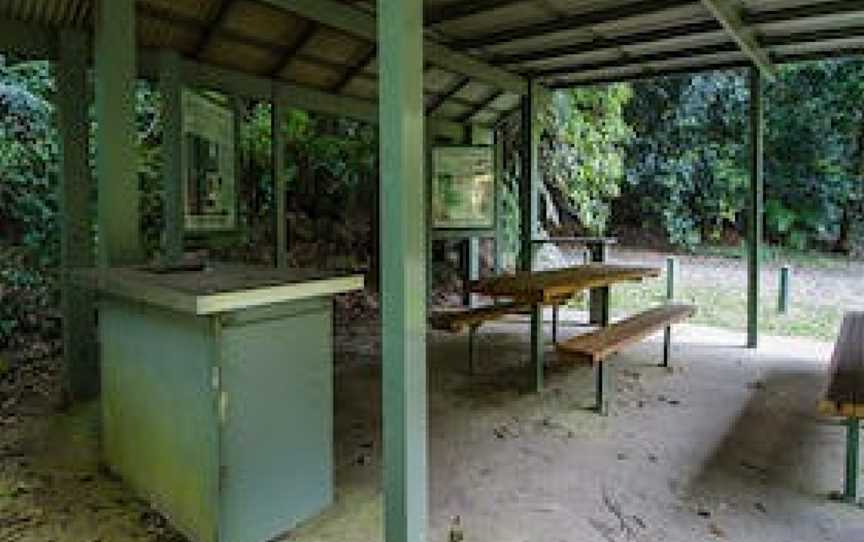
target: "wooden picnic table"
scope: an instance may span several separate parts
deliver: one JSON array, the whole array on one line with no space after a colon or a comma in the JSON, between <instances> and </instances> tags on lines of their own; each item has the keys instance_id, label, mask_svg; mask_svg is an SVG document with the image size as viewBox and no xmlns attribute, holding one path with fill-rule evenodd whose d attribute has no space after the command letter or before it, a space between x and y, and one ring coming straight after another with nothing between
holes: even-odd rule
<instances>
[{"instance_id":1,"label":"wooden picnic table","mask_svg":"<svg viewBox=\"0 0 864 542\"><path fill-rule=\"evenodd\" d=\"M847 435L845 481L844 496L847 501L857 502L858 494L860 427L861 422L864 417L864 312L850 312L845 314L835 347L831 362L830 381L825 397L820 403L819 408L824 415L846 417Z\"/></svg>"},{"instance_id":2,"label":"wooden picnic table","mask_svg":"<svg viewBox=\"0 0 864 542\"><path fill-rule=\"evenodd\" d=\"M647 278L659 277L661 272L660 268L601 264L589 264L568 268L529 272L521 272L482 279L471 283L470 290L475 293L495 298L509 298L516 302L531 305L531 353L532 361L535 366L535 383L537 391L542 391L543 384L544 354L545 345L542 334L542 311L544 305L588 289L597 289L601 294L603 309L600 325L606 327L609 323L609 288L616 283L637 282Z\"/></svg>"}]
</instances>

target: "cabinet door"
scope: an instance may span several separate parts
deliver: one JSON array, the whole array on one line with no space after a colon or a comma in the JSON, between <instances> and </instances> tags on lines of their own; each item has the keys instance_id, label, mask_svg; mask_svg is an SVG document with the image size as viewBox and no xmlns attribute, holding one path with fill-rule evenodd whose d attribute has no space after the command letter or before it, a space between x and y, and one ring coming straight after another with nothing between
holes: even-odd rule
<instances>
[{"instance_id":1,"label":"cabinet door","mask_svg":"<svg viewBox=\"0 0 864 542\"><path fill-rule=\"evenodd\" d=\"M331 306L329 301L283 315L239 323L224 329L222 369L223 415L222 457L223 473L223 509L222 540L228 542L258 542L269 539L295 527L299 522L314 516L332 502L332 454L333 424L332 343Z\"/></svg>"}]
</instances>

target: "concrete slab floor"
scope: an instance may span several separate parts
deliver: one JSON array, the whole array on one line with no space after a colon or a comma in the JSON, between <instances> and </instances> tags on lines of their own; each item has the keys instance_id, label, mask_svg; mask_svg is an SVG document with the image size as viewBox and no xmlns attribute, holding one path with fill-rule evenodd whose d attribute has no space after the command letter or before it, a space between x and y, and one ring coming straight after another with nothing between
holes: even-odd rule
<instances>
[{"instance_id":1,"label":"concrete slab floor","mask_svg":"<svg viewBox=\"0 0 864 542\"><path fill-rule=\"evenodd\" d=\"M467 375L467 337L433 333L429 338L430 541L503 542L589 542L725 540L771 542L864 542L864 510L827 500L829 492L842 488L844 429L825 424L815 410L825 385L831 345L802 339L766 338L759 352L745 350L743 334L696 326L679 326L675 333L672 371L657 367L662 355L662 334L629 349L613 361L616 391L608 418L592 413L593 381L590 367L559 363L548 345L547 391L540 395L529 393L528 344L525 324L512 320L484 327L480 334L480 354L475 377ZM306 542L381 541L380 458L380 373L376 363L343 363L336 374L337 501L331 509L283 539ZM564 325L562 338L579 330Z\"/></svg>"}]
</instances>

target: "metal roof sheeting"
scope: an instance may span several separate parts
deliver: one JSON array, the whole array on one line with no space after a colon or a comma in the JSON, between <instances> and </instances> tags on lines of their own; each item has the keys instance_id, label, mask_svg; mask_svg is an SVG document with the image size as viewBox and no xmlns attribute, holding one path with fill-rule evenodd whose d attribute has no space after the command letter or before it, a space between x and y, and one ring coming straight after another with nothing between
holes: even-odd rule
<instances>
[{"instance_id":1,"label":"metal roof sheeting","mask_svg":"<svg viewBox=\"0 0 864 542\"><path fill-rule=\"evenodd\" d=\"M550 87L593 84L690 71L747 66L751 62L701 0L426 0L427 38L500 68L535 79ZM328 92L372 100L376 92L374 47L367 30L352 32L332 28L276 6L278 2L255 0L138 0L139 42L143 48L175 48L188 58L249 74L270 77ZM759 45L776 62L864 53L864 0L722 0L730 4ZM428 109L437 117L458 121L492 122L519 104L517 95L431 64L424 75ZM93 0L4 0L0 5L0 18L51 28L90 28ZM374 0L339 0L343 4L368 13L374 12Z\"/></svg>"}]
</instances>

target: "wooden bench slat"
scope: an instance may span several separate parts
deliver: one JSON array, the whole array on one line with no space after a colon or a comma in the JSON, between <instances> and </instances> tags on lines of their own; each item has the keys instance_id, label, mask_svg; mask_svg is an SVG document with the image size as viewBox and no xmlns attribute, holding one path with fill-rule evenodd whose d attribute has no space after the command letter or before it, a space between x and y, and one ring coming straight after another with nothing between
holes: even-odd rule
<instances>
[{"instance_id":1,"label":"wooden bench slat","mask_svg":"<svg viewBox=\"0 0 864 542\"><path fill-rule=\"evenodd\" d=\"M820 411L829 415L840 415L850 417L864 417L864 312L850 312L845 315L831 360L831 380L824 400L820 405Z\"/></svg>"},{"instance_id":2,"label":"wooden bench slat","mask_svg":"<svg viewBox=\"0 0 864 542\"><path fill-rule=\"evenodd\" d=\"M437 330L458 333L470 327L480 325L488 321L500 319L526 308L525 304L513 303L502 303L500 304L469 308L437 311L430 316L430 326Z\"/></svg>"},{"instance_id":3,"label":"wooden bench slat","mask_svg":"<svg viewBox=\"0 0 864 542\"><path fill-rule=\"evenodd\" d=\"M602 361L606 358L627 346L637 342L666 327L684 320L695 315L697 309L694 305L680 304L669 304L651 309L592 332L577 336L565 342L558 345L558 351L565 356L582 358L594 362Z\"/></svg>"}]
</instances>

